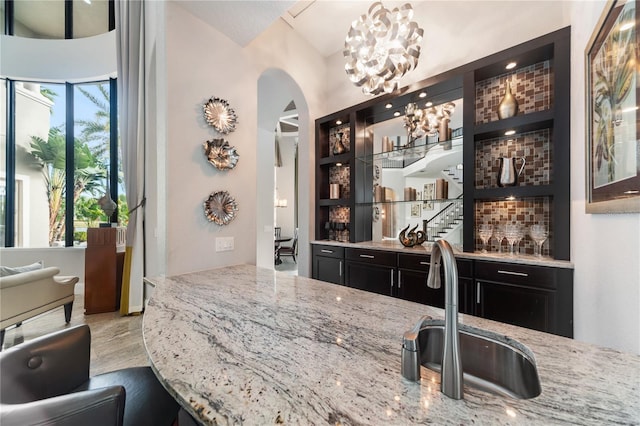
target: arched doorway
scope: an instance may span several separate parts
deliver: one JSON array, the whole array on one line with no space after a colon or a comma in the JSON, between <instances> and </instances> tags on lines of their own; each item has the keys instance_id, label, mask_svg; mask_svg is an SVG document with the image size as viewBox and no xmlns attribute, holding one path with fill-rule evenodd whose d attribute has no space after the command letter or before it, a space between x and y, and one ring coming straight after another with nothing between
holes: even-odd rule
<instances>
[{"instance_id":1,"label":"arched doorway","mask_svg":"<svg viewBox=\"0 0 640 426\"><path fill-rule=\"evenodd\" d=\"M264 71L258 80L258 112L257 175L256 254L256 264L261 267L274 268L274 169L275 159L274 144L277 125L287 106L292 101L296 106L299 124L298 143L298 156L301 171L298 175L298 192L296 196L298 204L298 274L302 276L310 276L310 258L309 251L311 198L310 175L303 170L309 170L308 163L310 156L310 133L308 105L300 88L290 75L279 69L269 69Z\"/></svg>"}]
</instances>

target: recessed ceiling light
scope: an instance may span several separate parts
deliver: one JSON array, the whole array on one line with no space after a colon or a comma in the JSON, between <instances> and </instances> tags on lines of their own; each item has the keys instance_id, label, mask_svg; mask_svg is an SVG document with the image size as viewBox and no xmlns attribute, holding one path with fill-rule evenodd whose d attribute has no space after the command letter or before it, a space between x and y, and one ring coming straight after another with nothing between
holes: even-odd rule
<instances>
[{"instance_id":1,"label":"recessed ceiling light","mask_svg":"<svg viewBox=\"0 0 640 426\"><path fill-rule=\"evenodd\" d=\"M504 67L508 70L515 68L517 65L517 63L515 62L511 62L509 63Z\"/></svg>"},{"instance_id":2,"label":"recessed ceiling light","mask_svg":"<svg viewBox=\"0 0 640 426\"><path fill-rule=\"evenodd\" d=\"M393 113L394 117L396 117L400 116L400 112L398 111L397 111Z\"/></svg>"},{"instance_id":3,"label":"recessed ceiling light","mask_svg":"<svg viewBox=\"0 0 640 426\"><path fill-rule=\"evenodd\" d=\"M624 192L625 195L629 195L636 194L640 193L640 190L628 190Z\"/></svg>"},{"instance_id":4,"label":"recessed ceiling light","mask_svg":"<svg viewBox=\"0 0 640 426\"><path fill-rule=\"evenodd\" d=\"M514 130L509 130L505 132L505 136L510 136L515 134L517 132Z\"/></svg>"},{"instance_id":5,"label":"recessed ceiling light","mask_svg":"<svg viewBox=\"0 0 640 426\"><path fill-rule=\"evenodd\" d=\"M341 162L337 162L336 165L336 166L341 167L342 165L342 163Z\"/></svg>"},{"instance_id":6,"label":"recessed ceiling light","mask_svg":"<svg viewBox=\"0 0 640 426\"><path fill-rule=\"evenodd\" d=\"M419 98L423 98L427 96L426 92L422 92L419 94Z\"/></svg>"},{"instance_id":7,"label":"recessed ceiling light","mask_svg":"<svg viewBox=\"0 0 640 426\"><path fill-rule=\"evenodd\" d=\"M430 101L426 103L425 105L426 107L430 107L434 104Z\"/></svg>"},{"instance_id":8,"label":"recessed ceiling light","mask_svg":"<svg viewBox=\"0 0 640 426\"><path fill-rule=\"evenodd\" d=\"M387 103L385 106L385 108L389 109L393 107L394 106L390 103Z\"/></svg>"},{"instance_id":9,"label":"recessed ceiling light","mask_svg":"<svg viewBox=\"0 0 640 426\"><path fill-rule=\"evenodd\" d=\"M506 200L511 201L515 200L515 198L512 194L511 196L506 197Z\"/></svg>"},{"instance_id":10,"label":"recessed ceiling light","mask_svg":"<svg viewBox=\"0 0 640 426\"><path fill-rule=\"evenodd\" d=\"M337 120L336 123L336 125L341 125L342 123L342 121L341 120Z\"/></svg>"}]
</instances>

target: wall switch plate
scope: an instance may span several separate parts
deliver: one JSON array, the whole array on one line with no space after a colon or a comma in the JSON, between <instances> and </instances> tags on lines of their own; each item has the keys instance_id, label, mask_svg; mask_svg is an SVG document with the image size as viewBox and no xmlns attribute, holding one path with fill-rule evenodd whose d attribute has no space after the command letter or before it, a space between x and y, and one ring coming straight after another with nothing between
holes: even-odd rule
<instances>
[{"instance_id":1,"label":"wall switch plate","mask_svg":"<svg viewBox=\"0 0 640 426\"><path fill-rule=\"evenodd\" d=\"M234 249L234 237L216 237L215 241L216 245L216 252L226 251L230 251Z\"/></svg>"}]
</instances>

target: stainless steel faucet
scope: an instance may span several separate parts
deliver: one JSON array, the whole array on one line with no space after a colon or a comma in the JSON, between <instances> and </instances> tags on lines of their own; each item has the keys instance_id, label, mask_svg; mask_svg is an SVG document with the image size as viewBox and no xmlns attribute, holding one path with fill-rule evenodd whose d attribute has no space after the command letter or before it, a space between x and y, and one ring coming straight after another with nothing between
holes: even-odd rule
<instances>
[{"instance_id":1,"label":"stainless steel faucet","mask_svg":"<svg viewBox=\"0 0 640 426\"><path fill-rule=\"evenodd\" d=\"M440 288L440 266L441 260L444 265L445 293L445 321L444 340L441 373L441 391L447 396L454 399L463 399L463 371L461 361L458 327L458 276L456 263L452 248L446 240L438 240L432 248L429 274L427 280L427 286L431 288ZM421 319L414 329L404 334L401 360L402 375L409 380L420 381L420 350L418 342L419 331L425 319Z\"/></svg>"}]
</instances>

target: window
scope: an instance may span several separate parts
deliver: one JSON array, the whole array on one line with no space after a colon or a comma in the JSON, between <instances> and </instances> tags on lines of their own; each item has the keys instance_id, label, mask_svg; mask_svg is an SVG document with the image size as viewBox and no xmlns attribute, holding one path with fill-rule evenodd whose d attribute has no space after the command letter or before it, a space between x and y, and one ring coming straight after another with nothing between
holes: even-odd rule
<instances>
[{"instance_id":1,"label":"window","mask_svg":"<svg viewBox=\"0 0 640 426\"><path fill-rule=\"evenodd\" d=\"M62 39L90 37L108 32L113 26L113 0L9 0L7 10L11 11L13 28L10 34L22 37L42 39ZM4 13L5 0L0 0L3 4L2 8Z\"/></svg>"},{"instance_id":2,"label":"window","mask_svg":"<svg viewBox=\"0 0 640 426\"><path fill-rule=\"evenodd\" d=\"M13 161L7 169L15 171L3 174L0 198L4 229L14 229L5 235L5 246L35 247L84 245L86 241L86 228L113 221L126 226L127 212L120 164L119 144L113 140L111 129L115 124L115 117L111 117L112 106L111 91L116 89L115 80L85 84L56 84L21 82L6 85L15 94L5 99L15 99L6 106L15 112L15 125L2 147L4 153L14 152ZM110 199L120 201L109 218L105 213ZM13 226L7 221L8 211L13 208ZM67 156L68 152L73 152L72 161Z\"/></svg>"}]
</instances>

